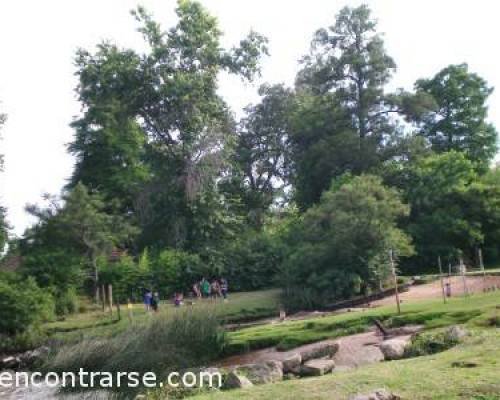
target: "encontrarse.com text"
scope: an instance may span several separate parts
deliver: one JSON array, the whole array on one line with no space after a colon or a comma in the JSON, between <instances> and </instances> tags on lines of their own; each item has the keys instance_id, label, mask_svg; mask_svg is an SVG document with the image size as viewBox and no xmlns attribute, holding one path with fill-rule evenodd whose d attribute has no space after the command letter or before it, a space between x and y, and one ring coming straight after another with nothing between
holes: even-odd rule
<instances>
[{"instance_id":1,"label":"encontrarse.com text","mask_svg":"<svg viewBox=\"0 0 500 400\"><path fill-rule=\"evenodd\" d=\"M89 372L81 368L78 373L72 372L64 372L60 374L53 372L45 374L38 372L26 373L28 372L12 372L8 371L0 372L0 387L8 388L17 387L36 387L91 388L114 388L125 387L134 388L138 387L153 388L163 387L167 385L173 388L182 387L190 388L201 387L220 388L222 385L222 377L219 372L201 371L196 373L192 372L172 372L167 376L166 380L158 381L155 373L151 372L147 372L142 374L138 372Z\"/></svg>"}]
</instances>

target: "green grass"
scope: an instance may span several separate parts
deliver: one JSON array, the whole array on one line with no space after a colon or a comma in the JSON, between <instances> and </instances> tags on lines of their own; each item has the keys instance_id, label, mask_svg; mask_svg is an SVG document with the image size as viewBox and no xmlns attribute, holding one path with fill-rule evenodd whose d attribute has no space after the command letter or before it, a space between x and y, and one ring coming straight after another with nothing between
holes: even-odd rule
<instances>
[{"instance_id":1,"label":"green grass","mask_svg":"<svg viewBox=\"0 0 500 400\"><path fill-rule=\"evenodd\" d=\"M62 320L45 324L43 329L51 339L66 342L75 342L90 337L107 337L116 335L126 329L130 324L127 307L122 305L122 320L118 322L116 308L113 314L105 313L98 307L90 307L89 311L69 316ZM227 303L221 301L213 302L209 300L203 300L194 304L193 309L205 309L209 311L215 310L218 317L223 323L238 323L277 315L279 306L279 297L280 291L276 289L271 289L254 292L244 292L231 294ZM147 314L142 304L134 304L132 311L132 324L145 324L154 315ZM178 311L172 304L164 302L160 305L159 314L172 317Z\"/></svg>"},{"instance_id":2,"label":"green grass","mask_svg":"<svg viewBox=\"0 0 500 400\"><path fill-rule=\"evenodd\" d=\"M489 400L500 399L500 330L492 328L477 328L464 343L447 351L437 354L405 360L380 363L345 372L335 372L331 375L322 377L285 381L277 384L257 386L249 389L205 394L194 398L197 400L224 399L245 400L287 400L291 398L316 400L327 399L344 400L356 393L367 393L378 388L385 388L399 394L403 399L422 400L427 399L444 400L458 399L465 400Z\"/></svg>"},{"instance_id":3,"label":"green grass","mask_svg":"<svg viewBox=\"0 0 500 400\"><path fill-rule=\"evenodd\" d=\"M286 350L300 345L347 335L364 331L373 325L373 318L381 320L388 326L399 326L411 324L420 324L429 329L474 321L478 323L486 320L500 302L500 292L476 295L465 298L454 298L444 305L441 300L423 301L410 304L402 304L402 315L397 315L395 306L388 306L362 311L358 311L308 320L284 322L280 324L260 326L243 329L229 334L230 342L227 352L231 354L273 346L278 346L279 349Z\"/></svg>"}]
</instances>

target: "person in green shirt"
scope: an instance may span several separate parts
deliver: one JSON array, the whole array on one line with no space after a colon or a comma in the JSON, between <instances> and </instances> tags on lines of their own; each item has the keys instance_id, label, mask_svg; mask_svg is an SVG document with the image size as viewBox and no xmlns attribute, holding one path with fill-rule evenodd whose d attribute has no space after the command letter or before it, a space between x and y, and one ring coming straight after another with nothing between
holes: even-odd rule
<instances>
[{"instance_id":1,"label":"person in green shirt","mask_svg":"<svg viewBox=\"0 0 500 400\"><path fill-rule=\"evenodd\" d=\"M203 279L200 286L201 286L201 290L203 297L209 297L210 295L210 283L204 277Z\"/></svg>"}]
</instances>

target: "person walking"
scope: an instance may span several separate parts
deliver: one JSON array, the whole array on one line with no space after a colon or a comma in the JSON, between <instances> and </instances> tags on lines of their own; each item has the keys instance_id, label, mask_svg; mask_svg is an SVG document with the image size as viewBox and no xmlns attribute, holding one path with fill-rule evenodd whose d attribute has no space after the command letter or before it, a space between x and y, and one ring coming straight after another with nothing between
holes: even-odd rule
<instances>
[{"instance_id":1,"label":"person walking","mask_svg":"<svg viewBox=\"0 0 500 400\"><path fill-rule=\"evenodd\" d=\"M228 283L226 279L225 278L221 278L220 283L220 287L221 293L223 297L225 302L227 301L228 291Z\"/></svg>"}]
</instances>

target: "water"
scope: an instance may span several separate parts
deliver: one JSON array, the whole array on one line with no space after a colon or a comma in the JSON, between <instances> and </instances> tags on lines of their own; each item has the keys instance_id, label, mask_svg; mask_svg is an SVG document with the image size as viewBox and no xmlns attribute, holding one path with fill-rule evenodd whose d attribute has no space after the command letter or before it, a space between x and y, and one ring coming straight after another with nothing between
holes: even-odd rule
<instances>
[{"instance_id":1,"label":"water","mask_svg":"<svg viewBox=\"0 0 500 400\"><path fill-rule=\"evenodd\" d=\"M82 394L59 394L59 387L51 387L54 386L43 383L34 387L26 383L24 374L21 374L19 380L19 384L17 387L15 384L9 387L4 387L0 386L0 399L5 400L107 400L110 396L104 392L94 392Z\"/></svg>"}]
</instances>

